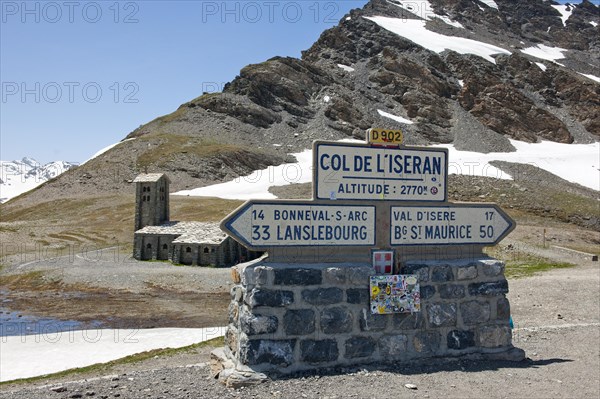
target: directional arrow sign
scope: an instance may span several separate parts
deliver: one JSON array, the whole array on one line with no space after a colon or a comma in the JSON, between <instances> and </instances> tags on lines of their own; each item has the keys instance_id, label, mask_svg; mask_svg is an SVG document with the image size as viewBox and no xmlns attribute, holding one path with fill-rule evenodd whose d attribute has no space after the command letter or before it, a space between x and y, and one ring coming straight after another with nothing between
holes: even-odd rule
<instances>
[{"instance_id":1,"label":"directional arrow sign","mask_svg":"<svg viewBox=\"0 0 600 399\"><path fill-rule=\"evenodd\" d=\"M311 201L260 201L252 200L247 202L222 221L220 228L245 246L251 249L262 249L270 247L301 246L373 246L375 242L375 223L376 217L375 206L344 205L337 203L330 205L316 204Z\"/></svg>"},{"instance_id":2,"label":"directional arrow sign","mask_svg":"<svg viewBox=\"0 0 600 399\"><path fill-rule=\"evenodd\" d=\"M450 204L442 206L392 206L390 210L391 224L390 240L392 246L419 245L465 245L469 244L482 245L495 245L515 228L515 222L495 204Z\"/></svg>"}]
</instances>

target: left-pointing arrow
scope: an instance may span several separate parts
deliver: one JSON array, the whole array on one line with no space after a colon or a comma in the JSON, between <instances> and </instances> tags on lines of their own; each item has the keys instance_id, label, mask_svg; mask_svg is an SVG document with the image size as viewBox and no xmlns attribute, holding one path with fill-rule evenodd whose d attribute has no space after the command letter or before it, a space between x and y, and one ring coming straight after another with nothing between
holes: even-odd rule
<instances>
[{"instance_id":1,"label":"left-pointing arrow","mask_svg":"<svg viewBox=\"0 0 600 399\"><path fill-rule=\"evenodd\" d=\"M316 204L311 201L285 201L281 200L265 201L256 201L252 200L245 203L221 222L221 228L239 242L250 249L263 250L270 247L303 246L373 246L375 242L375 223L376 217L375 206L344 205L339 203L331 204Z\"/></svg>"}]
</instances>

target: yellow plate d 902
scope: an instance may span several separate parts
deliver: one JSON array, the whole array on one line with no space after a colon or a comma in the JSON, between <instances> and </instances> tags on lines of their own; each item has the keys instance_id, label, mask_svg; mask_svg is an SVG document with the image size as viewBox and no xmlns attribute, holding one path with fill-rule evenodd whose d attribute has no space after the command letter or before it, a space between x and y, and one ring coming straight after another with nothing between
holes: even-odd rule
<instances>
[{"instance_id":1,"label":"yellow plate d 902","mask_svg":"<svg viewBox=\"0 0 600 399\"><path fill-rule=\"evenodd\" d=\"M401 130L392 130L386 129L372 128L367 130L367 141L369 144L387 146L397 146L403 144L403 134Z\"/></svg>"}]
</instances>

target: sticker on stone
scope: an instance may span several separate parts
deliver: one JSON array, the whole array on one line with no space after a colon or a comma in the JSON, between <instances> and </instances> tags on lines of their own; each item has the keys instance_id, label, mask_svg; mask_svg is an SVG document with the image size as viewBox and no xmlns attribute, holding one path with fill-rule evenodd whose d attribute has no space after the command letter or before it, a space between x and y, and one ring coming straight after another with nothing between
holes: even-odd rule
<instances>
[{"instance_id":1,"label":"sticker on stone","mask_svg":"<svg viewBox=\"0 0 600 399\"><path fill-rule=\"evenodd\" d=\"M420 311L420 290L417 275L377 275L375 276L370 276L370 306L372 314L411 313Z\"/></svg>"}]
</instances>

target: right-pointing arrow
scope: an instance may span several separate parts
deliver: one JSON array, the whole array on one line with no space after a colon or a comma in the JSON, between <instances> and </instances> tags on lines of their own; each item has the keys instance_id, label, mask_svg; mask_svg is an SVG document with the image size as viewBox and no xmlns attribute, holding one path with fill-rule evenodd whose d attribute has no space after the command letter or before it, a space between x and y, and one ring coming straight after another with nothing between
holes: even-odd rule
<instances>
[{"instance_id":1,"label":"right-pointing arrow","mask_svg":"<svg viewBox=\"0 0 600 399\"><path fill-rule=\"evenodd\" d=\"M449 204L442 206L392 206L390 210L391 226L390 238L392 246L425 245L495 245L515 228L515 222L495 204Z\"/></svg>"}]
</instances>

